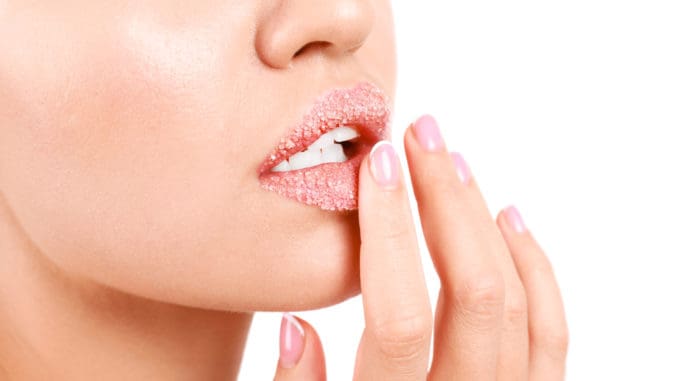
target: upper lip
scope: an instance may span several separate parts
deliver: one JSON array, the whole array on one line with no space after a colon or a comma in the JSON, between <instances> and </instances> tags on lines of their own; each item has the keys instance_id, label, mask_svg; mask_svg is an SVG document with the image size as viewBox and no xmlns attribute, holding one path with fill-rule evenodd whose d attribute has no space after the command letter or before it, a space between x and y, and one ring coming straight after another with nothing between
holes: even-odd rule
<instances>
[{"instance_id":1,"label":"upper lip","mask_svg":"<svg viewBox=\"0 0 678 381\"><path fill-rule=\"evenodd\" d=\"M297 125L293 127L278 143L276 147L269 153L259 169L259 173L267 172L284 160L305 149L318 139L323 134L342 125L355 128L360 135L359 139L362 143L373 144L380 140L388 138L389 132L390 106L385 93L377 86L369 82L362 82L351 88L339 88L328 91L319 97Z\"/></svg>"}]
</instances>

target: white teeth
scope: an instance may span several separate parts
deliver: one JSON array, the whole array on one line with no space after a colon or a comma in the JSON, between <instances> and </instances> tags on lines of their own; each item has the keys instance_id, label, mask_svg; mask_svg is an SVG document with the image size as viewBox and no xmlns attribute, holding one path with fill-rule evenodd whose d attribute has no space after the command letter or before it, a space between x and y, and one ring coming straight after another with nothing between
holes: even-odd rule
<instances>
[{"instance_id":1,"label":"white teeth","mask_svg":"<svg viewBox=\"0 0 678 381\"><path fill-rule=\"evenodd\" d=\"M323 148L321 152L321 162L343 162L347 160L347 158L344 153L343 148L340 144L333 144L328 147Z\"/></svg>"},{"instance_id":2,"label":"white teeth","mask_svg":"<svg viewBox=\"0 0 678 381\"><path fill-rule=\"evenodd\" d=\"M290 166L292 170L304 168L312 166L321 163L321 159L322 155L319 150L309 150L300 152L290 157L289 160Z\"/></svg>"},{"instance_id":3,"label":"white teeth","mask_svg":"<svg viewBox=\"0 0 678 381\"><path fill-rule=\"evenodd\" d=\"M359 136L358 132L352 128L343 126L337 128L330 131L334 137L334 141L339 142L344 142L355 138Z\"/></svg>"},{"instance_id":4,"label":"white teeth","mask_svg":"<svg viewBox=\"0 0 678 381\"><path fill-rule=\"evenodd\" d=\"M290 163L286 160L284 160L273 168L272 169L273 172L284 172L289 171L291 170Z\"/></svg>"},{"instance_id":5,"label":"white teeth","mask_svg":"<svg viewBox=\"0 0 678 381\"><path fill-rule=\"evenodd\" d=\"M346 142L359 136L358 132L353 128L345 126L341 126L322 135L304 151L294 154L287 161L286 159L270 170L273 172L284 172L311 167L324 163L345 162L347 158L344 153L342 145L334 143Z\"/></svg>"},{"instance_id":6,"label":"white teeth","mask_svg":"<svg viewBox=\"0 0 678 381\"><path fill-rule=\"evenodd\" d=\"M306 149L309 150L320 150L324 148L334 144L335 142L334 136L332 132L333 130L329 132L322 135Z\"/></svg>"}]
</instances>

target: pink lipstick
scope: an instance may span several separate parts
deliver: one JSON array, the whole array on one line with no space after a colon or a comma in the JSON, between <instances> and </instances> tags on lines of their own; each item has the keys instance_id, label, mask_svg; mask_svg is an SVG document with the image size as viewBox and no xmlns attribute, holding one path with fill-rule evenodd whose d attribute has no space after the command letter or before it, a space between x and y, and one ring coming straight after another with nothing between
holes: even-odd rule
<instances>
[{"instance_id":1,"label":"pink lipstick","mask_svg":"<svg viewBox=\"0 0 678 381\"><path fill-rule=\"evenodd\" d=\"M331 90L318 98L310 109L303 117L301 123L293 127L288 135L284 136L259 167L259 179L263 188L303 203L334 211L349 210L356 210L358 206L358 172L361 161L375 143L390 137L389 125L390 111L388 99L381 89L368 82L363 82L352 88ZM309 148L325 134L352 130L356 131L358 136L348 141L333 142L340 145L344 153L327 162L298 169L287 166L301 156L313 150Z\"/></svg>"}]
</instances>

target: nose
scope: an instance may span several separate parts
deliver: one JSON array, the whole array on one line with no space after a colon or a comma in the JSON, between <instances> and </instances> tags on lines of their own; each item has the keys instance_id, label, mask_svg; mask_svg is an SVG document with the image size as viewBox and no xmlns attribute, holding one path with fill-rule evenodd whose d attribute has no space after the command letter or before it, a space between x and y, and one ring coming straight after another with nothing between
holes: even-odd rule
<instances>
[{"instance_id":1,"label":"nose","mask_svg":"<svg viewBox=\"0 0 678 381\"><path fill-rule=\"evenodd\" d=\"M371 0L277 0L258 27L256 37L256 49L260 60L268 66L280 69L288 67L295 59L307 54L322 54L334 57L352 53L361 47L372 30L375 15Z\"/></svg>"}]
</instances>

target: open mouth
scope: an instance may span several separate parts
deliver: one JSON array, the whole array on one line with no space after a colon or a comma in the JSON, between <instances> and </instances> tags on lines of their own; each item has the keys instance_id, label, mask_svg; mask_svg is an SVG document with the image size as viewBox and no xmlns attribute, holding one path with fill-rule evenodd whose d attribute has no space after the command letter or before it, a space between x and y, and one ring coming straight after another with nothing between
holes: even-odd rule
<instances>
[{"instance_id":1,"label":"open mouth","mask_svg":"<svg viewBox=\"0 0 678 381\"><path fill-rule=\"evenodd\" d=\"M292 199L327 210L357 210L357 183L359 166L362 159L376 142L389 137L388 124L390 116L389 104L383 92L373 84L365 82L349 89L335 89L320 97L308 113L303 117L303 122L294 128L286 137L282 138L276 148L269 154L260 167L260 183L265 189L270 190Z\"/></svg>"},{"instance_id":2,"label":"open mouth","mask_svg":"<svg viewBox=\"0 0 678 381\"><path fill-rule=\"evenodd\" d=\"M340 163L345 162L357 155L360 148L366 144L365 139L362 139L356 127L346 126L342 125L321 135L318 139L305 149L286 158L279 162L276 166L271 169L272 172L286 172L308 168L318 165L328 163Z\"/></svg>"}]
</instances>

